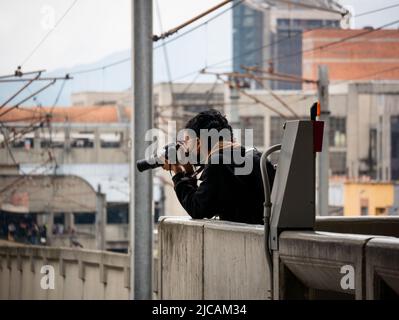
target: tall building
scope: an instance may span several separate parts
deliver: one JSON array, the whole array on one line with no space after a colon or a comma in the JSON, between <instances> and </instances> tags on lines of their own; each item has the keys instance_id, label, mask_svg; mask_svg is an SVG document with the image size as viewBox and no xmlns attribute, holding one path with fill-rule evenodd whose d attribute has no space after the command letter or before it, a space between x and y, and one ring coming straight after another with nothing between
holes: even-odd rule
<instances>
[{"instance_id":1,"label":"tall building","mask_svg":"<svg viewBox=\"0 0 399 320\"><path fill-rule=\"evenodd\" d=\"M276 1L253 0L234 6L233 11L233 70L237 72L243 71L242 66L255 66L275 72L293 75L302 76L302 35L306 30L318 28L341 28L341 25L346 26L346 20L342 22L342 16L336 12L322 11ZM319 7L328 10L345 10L333 1L313 0L303 0L302 3ZM273 89L280 89L297 90L302 88L300 83L276 81L267 81L263 83Z\"/></svg>"}]
</instances>

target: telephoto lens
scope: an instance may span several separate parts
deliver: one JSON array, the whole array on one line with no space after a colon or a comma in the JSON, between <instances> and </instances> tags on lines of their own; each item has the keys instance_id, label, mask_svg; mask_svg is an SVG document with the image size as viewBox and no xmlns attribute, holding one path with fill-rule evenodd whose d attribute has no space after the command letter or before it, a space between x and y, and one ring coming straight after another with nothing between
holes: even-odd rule
<instances>
[{"instance_id":1,"label":"telephoto lens","mask_svg":"<svg viewBox=\"0 0 399 320\"><path fill-rule=\"evenodd\" d=\"M164 159L169 160L169 159L174 160L178 159L177 158L177 150L179 149L180 145L181 144L174 143L170 143L163 148L161 153L158 155L154 155L148 159L143 159L139 160L136 162L136 166L140 173L150 169L154 169L160 167L162 167L164 163Z\"/></svg>"}]
</instances>

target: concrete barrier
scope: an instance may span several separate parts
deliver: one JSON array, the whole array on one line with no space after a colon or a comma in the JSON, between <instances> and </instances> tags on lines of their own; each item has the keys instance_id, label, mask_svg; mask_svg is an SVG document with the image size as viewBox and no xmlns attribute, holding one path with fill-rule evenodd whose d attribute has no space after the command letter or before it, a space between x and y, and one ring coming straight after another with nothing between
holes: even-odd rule
<instances>
[{"instance_id":1,"label":"concrete barrier","mask_svg":"<svg viewBox=\"0 0 399 320\"><path fill-rule=\"evenodd\" d=\"M361 299L394 296L398 299L399 277L399 239L376 235L368 235L314 231L286 231L281 234L279 240L279 250L273 253L274 271L272 280L266 264L264 253L263 226L232 223L214 220L192 220L188 218L166 217L159 223L159 240L158 295L160 299L266 299L271 280L274 283L274 299ZM351 227L344 226L343 222L333 221L330 227L325 219L324 228L359 231L367 229L384 232L383 226L389 224L389 219L380 219L377 228L365 220L349 221ZM383 295L374 286L385 284Z\"/></svg>"},{"instance_id":2,"label":"concrete barrier","mask_svg":"<svg viewBox=\"0 0 399 320\"><path fill-rule=\"evenodd\" d=\"M399 238L377 238L369 241L366 248L366 263L367 289L367 299L390 299L399 297Z\"/></svg>"},{"instance_id":3,"label":"concrete barrier","mask_svg":"<svg viewBox=\"0 0 399 320\"><path fill-rule=\"evenodd\" d=\"M120 299L129 299L129 255L106 252L74 249L18 245L1 242L0 247L0 299ZM51 266L54 271L54 289L43 289L41 285L44 275L42 268L47 265Z\"/></svg>"},{"instance_id":4,"label":"concrete barrier","mask_svg":"<svg viewBox=\"0 0 399 320\"><path fill-rule=\"evenodd\" d=\"M365 246L372 237L368 236L336 233L284 231L279 237L279 249L274 256L275 271L274 276L274 299L322 299L326 298L339 299L363 299L365 296L363 263ZM354 273L353 286L342 285L342 280L345 274L340 272L350 269Z\"/></svg>"},{"instance_id":5,"label":"concrete barrier","mask_svg":"<svg viewBox=\"0 0 399 320\"><path fill-rule=\"evenodd\" d=\"M263 299L267 297L268 284L267 269L263 246L263 231L262 226L251 226L244 224L229 223L210 220L192 220L188 218L163 218L158 226L159 242L159 256L158 287L160 299Z\"/></svg>"},{"instance_id":6,"label":"concrete barrier","mask_svg":"<svg viewBox=\"0 0 399 320\"><path fill-rule=\"evenodd\" d=\"M315 228L318 231L334 232L341 233L362 234L387 236L399 237L399 216L361 216L345 217L339 216L323 217L317 216Z\"/></svg>"}]
</instances>

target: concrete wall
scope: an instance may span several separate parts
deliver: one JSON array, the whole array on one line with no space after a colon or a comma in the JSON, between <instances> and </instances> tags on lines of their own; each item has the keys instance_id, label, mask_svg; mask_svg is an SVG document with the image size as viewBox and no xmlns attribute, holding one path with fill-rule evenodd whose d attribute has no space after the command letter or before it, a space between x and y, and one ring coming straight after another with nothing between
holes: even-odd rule
<instances>
[{"instance_id":1,"label":"concrete wall","mask_svg":"<svg viewBox=\"0 0 399 320\"><path fill-rule=\"evenodd\" d=\"M159 262L158 287L160 299L266 299L268 283L263 247L263 237L262 226L251 227L247 225L206 220L191 220L184 218L164 218L159 225Z\"/></svg>"},{"instance_id":2,"label":"concrete wall","mask_svg":"<svg viewBox=\"0 0 399 320\"><path fill-rule=\"evenodd\" d=\"M317 228L328 231L335 230L342 232L302 231L285 231L280 235L279 250L273 253L274 270L272 279L266 265L264 250L263 226L232 223L214 220L191 220L186 218L166 217L159 223L159 236L158 293L160 299L267 299L272 280L274 286L274 299L377 299L389 297L399 298L399 239L390 235L398 236L399 220L395 218L381 217L349 219L347 225L341 219L318 218ZM341 284L349 266L353 271L353 287L347 288Z\"/></svg>"},{"instance_id":3,"label":"concrete wall","mask_svg":"<svg viewBox=\"0 0 399 320\"><path fill-rule=\"evenodd\" d=\"M0 242L0 299L122 299L129 299L129 256L127 255L106 252L60 248L53 248L12 244ZM42 290L40 283L45 274L40 272L43 265L50 265L54 267L55 283L55 289Z\"/></svg>"}]
</instances>

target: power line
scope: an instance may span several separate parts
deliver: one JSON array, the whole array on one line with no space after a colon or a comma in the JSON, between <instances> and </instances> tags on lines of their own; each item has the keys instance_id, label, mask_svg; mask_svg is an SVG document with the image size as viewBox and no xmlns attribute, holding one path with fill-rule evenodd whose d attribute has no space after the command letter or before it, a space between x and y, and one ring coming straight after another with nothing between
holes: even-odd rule
<instances>
[{"instance_id":1,"label":"power line","mask_svg":"<svg viewBox=\"0 0 399 320\"><path fill-rule=\"evenodd\" d=\"M7 109L7 110L0 114L0 118L4 116L4 115L8 113L12 110L17 108L23 103L27 101L38 94L46 89L52 85L56 82L55 78L53 81L47 84L32 94L22 100L13 106Z\"/></svg>"},{"instance_id":2,"label":"power line","mask_svg":"<svg viewBox=\"0 0 399 320\"><path fill-rule=\"evenodd\" d=\"M323 50L329 47L333 46L338 45L347 41L378 31L395 24L399 23L399 19L394 21L390 22L379 27L375 29L366 30L360 33L343 38L339 40L322 45L315 47L303 50L298 51L294 53L281 56L277 56L270 59L263 60L263 62L267 61L272 62L278 61L287 58L298 56L303 54L304 53L312 52L318 50Z\"/></svg>"},{"instance_id":3,"label":"power line","mask_svg":"<svg viewBox=\"0 0 399 320\"><path fill-rule=\"evenodd\" d=\"M39 71L35 78L28 80L30 81L21 88L14 94L8 99L0 106L0 109L4 107L17 96L25 89L34 81L38 79L40 77L41 73L41 71Z\"/></svg>"},{"instance_id":4,"label":"power line","mask_svg":"<svg viewBox=\"0 0 399 320\"><path fill-rule=\"evenodd\" d=\"M130 56L129 58L125 58L103 66L80 70L71 72L70 74L76 75L80 74L89 73L97 71L106 69L123 63L127 62L131 60Z\"/></svg>"},{"instance_id":5,"label":"power line","mask_svg":"<svg viewBox=\"0 0 399 320\"><path fill-rule=\"evenodd\" d=\"M264 45L259 47L233 56L233 57L222 60L208 66L209 67L214 67L221 64L225 63L230 62L235 59L248 55L267 48L268 47L275 45L290 39L294 39L304 34L312 31L316 29L320 30L323 29L327 29L331 27L327 25L323 27L317 27L305 30L306 31L296 33L294 36L289 35L278 40L270 42ZM193 71L187 73L177 77L172 81L175 81L186 78L199 72L204 68ZM365 32L368 33L373 32L394 24L399 22L399 20L392 22L382 26L376 29L368 30ZM302 51L294 54L290 54L290 56L294 56L298 55L302 53ZM372 14L374 12L366 12L362 14L364 15ZM261 62L270 61L270 57L269 59L264 60ZM280 57L277 59L275 58L274 60L278 60L284 57ZM342 39L339 41L343 42ZM313 49L316 50L317 48Z\"/></svg>"},{"instance_id":6,"label":"power line","mask_svg":"<svg viewBox=\"0 0 399 320\"><path fill-rule=\"evenodd\" d=\"M289 36L280 39L276 41L271 42L265 45L245 52L238 55L233 56L232 58L228 58L215 63L207 67L215 67L223 63L231 62L233 59L241 57L253 53L284 41L286 40L295 38L304 33L312 31L314 29L319 29L328 28L331 26L324 26L326 27L319 28L319 27L306 30L302 33L298 33L293 36ZM199 25L194 27L191 29L169 40L164 42L165 45L177 40L182 37L194 31L221 16L235 7L239 5L244 2L244 0L240 0L227 9L212 17L206 21ZM132 59L129 57L122 59L118 60L112 63L97 67L75 71L69 73L75 75L89 73L101 70L125 63L130 61ZM355 17L363 16L375 13L376 12L388 9L395 6L399 6L399 4L396 5L377 9L359 14L354 16ZM199 73L203 68L190 72L172 80L173 81L186 78L187 77ZM161 48L164 44L154 47L154 50Z\"/></svg>"},{"instance_id":7,"label":"power line","mask_svg":"<svg viewBox=\"0 0 399 320\"><path fill-rule=\"evenodd\" d=\"M155 47L154 46L154 50L161 48L164 44L167 45L185 36L202 27L212 21L217 19L218 18L231 10L235 7L239 5L245 1L243 0L239 0L239 1L233 4L233 5L210 18L204 22L190 29L183 33L177 35L171 39L166 41L162 44ZM131 59L132 58L128 57L115 61L115 62L98 67L96 67L80 70L71 72L69 73L75 75L89 73L109 68L118 65L125 63L130 61Z\"/></svg>"},{"instance_id":8,"label":"power line","mask_svg":"<svg viewBox=\"0 0 399 320\"><path fill-rule=\"evenodd\" d=\"M227 4L233 1L234 0L224 0L224 1L220 3L200 14L177 26L177 27L173 28L166 32L165 32L158 36L157 35L153 35L153 41L155 42L161 40L159 39L164 39L176 33L181 29L189 25L203 17L209 14Z\"/></svg>"},{"instance_id":9,"label":"power line","mask_svg":"<svg viewBox=\"0 0 399 320\"><path fill-rule=\"evenodd\" d=\"M278 0L278 2L284 3L290 5L307 8L310 9L335 13L340 15L343 17L345 16L350 12L347 10L343 12L338 10L322 7L304 3L298 1L286 0Z\"/></svg>"},{"instance_id":10,"label":"power line","mask_svg":"<svg viewBox=\"0 0 399 320\"><path fill-rule=\"evenodd\" d=\"M169 87L172 101L172 105L174 100L173 86L171 72L170 65L167 48L165 44L164 38L162 38L162 45L164 56L165 61ZM157 16L161 31L161 33L163 29L162 25L162 22L159 4L158 0L155 1L156 6L156 10Z\"/></svg>"},{"instance_id":11,"label":"power line","mask_svg":"<svg viewBox=\"0 0 399 320\"><path fill-rule=\"evenodd\" d=\"M396 4L380 8L364 12L353 16L355 18L361 17L366 15L375 13L389 9L397 7L399 7L399 3L397 4Z\"/></svg>"},{"instance_id":12,"label":"power line","mask_svg":"<svg viewBox=\"0 0 399 320\"><path fill-rule=\"evenodd\" d=\"M167 45L172 42L173 42L186 35L206 25L210 22L217 19L218 18L226 13L230 11L235 7L239 5L245 1L243 0L239 0L233 4L228 8L215 15L204 22L190 29L183 33L177 35L171 39L164 42L165 45ZM163 45L160 45L153 48L155 50L161 47Z\"/></svg>"},{"instance_id":13,"label":"power line","mask_svg":"<svg viewBox=\"0 0 399 320\"><path fill-rule=\"evenodd\" d=\"M32 56L39 48L49 36L58 26L69 12L74 6L77 2L79 0L75 0L67 9L64 13L56 23L53 28L49 30L46 34L33 49L23 61L20 66L23 66Z\"/></svg>"}]
</instances>

